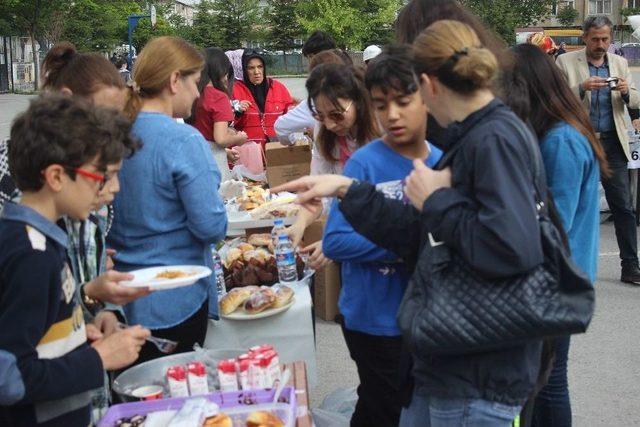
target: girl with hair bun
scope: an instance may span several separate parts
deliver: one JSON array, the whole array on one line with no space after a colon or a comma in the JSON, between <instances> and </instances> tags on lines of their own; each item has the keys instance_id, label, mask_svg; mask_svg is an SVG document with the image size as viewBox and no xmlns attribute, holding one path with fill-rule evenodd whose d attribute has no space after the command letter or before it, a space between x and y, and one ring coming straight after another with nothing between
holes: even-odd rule
<instances>
[{"instance_id":1,"label":"girl with hair bun","mask_svg":"<svg viewBox=\"0 0 640 427\"><path fill-rule=\"evenodd\" d=\"M132 132L144 145L133 158L124 161L121 174L122 190L114 201L115 218L108 242L117 252L114 259L116 267L125 272L153 266L192 265L205 265L213 268L209 246L225 238L227 222L226 213L218 191L220 175L208 143L195 127L175 122L174 118L186 118L191 114L193 103L199 96L198 84L204 64L201 53L183 39L172 37L161 37L150 40L139 55L134 68L129 99L126 110L132 117L136 117ZM210 276L191 286L155 293L127 305L123 308L130 322L144 325L153 331L154 336L179 341L177 352L192 351L195 342L203 346L208 322L208 314L217 318L217 290ZM139 362L163 356L154 346L144 345Z\"/></svg>"},{"instance_id":2,"label":"girl with hair bun","mask_svg":"<svg viewBox=\"0 0 640 427\"><path fill-rule=\"evenodd\" d=\"M57 91L82 97L88 99L101 106L110 107L119 110L123 110L126 100L126 94L125 85L117 70L107 59L97 53L79 53L73 44L66 42L61 42L53 47L47 54L42 66L43 82L43 90L48 91Z\"/></svg>"},{"instance_id":3,"label":"girl with hair bun","mask_svg":"<svg viewBox=\"0 0 640 427\"><path fill-rule=\"evenodd\" d=\"M400 426L510 426L534 388L540 368L541 342L533 340L509 347L488 351L441 355L431 354L423 331L424 315L431 308L424 296L431 284L431 257L433 245L442 244L462 258L477 275L490 279L504 278L525 273L544 261L540 235L531 231L539 228L535 204L531 153L537 151L535 138L520 119L494 95L491 88L498 73L498 61L493 53L482 44L474 30L461 22L444 20L434 23L418 36L413 44L414 70L419 77L422 96L435 120L447 130L443 158L434 171L416 159L413 171L406 181L406 192L413 206L386 199L372 185L333 175L302 178L274 190L298 191L299 202L314 205L319 197L338 196L340 211L355 230L374 243L393 252L406 262L413 273L397 315L397 320L407 348L411 351L414 386L410 404L401 414Z\"/></svg>"}]
</instances>

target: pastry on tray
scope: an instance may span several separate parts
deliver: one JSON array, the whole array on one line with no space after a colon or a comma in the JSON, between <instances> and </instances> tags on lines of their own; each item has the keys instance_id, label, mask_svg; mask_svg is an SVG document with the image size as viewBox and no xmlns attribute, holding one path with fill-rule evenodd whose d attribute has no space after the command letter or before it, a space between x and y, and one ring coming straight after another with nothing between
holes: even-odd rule
<instances>
[{"instance_id":1,"label":"pastry on tray","mask_svg":"<svg viewBox=\"0 0 640 427\"><path fill-rule=\"evenodd\" d=\"M273 306L276 300L276 295L274 291L269 288L261 288L258 292L254 292L244 303L244 310L249 314L256 314L264 311L269 308Z\"/></svg>"},{"instance_id":2,"label":"pastry on tray","mask_svg":"<svg viewBox=\"0 0 640 427\"><path fill-rule=\"evenodd\" d=\"M248 243L255 246L267 247L271 245L272 243L272 238L270 233L257 233L259 234L254 234L249 237L248 239Z\"/></svg>"},{"instance_id":3,"label":"pastry on tray","mask_svg":"<svg viewBox=\"0 0 640 427\"><path fill-rule=\"evenodd\" d=\"M221 413L215 416L207 418L204 423L202 427L233 427L233 423L231 418L227 414Z\"/></svg>"},{"instance_id":4,"label":"pastry on tray","mask_svg":"<svg viewBox=\"0 0 640 427\"><path fill-rule=\"evenodd\" d=\"M252 296L252 290L245 288L234 288L221 298L220 303L220 310L223 315L227 315L235 311L239 307L248 299Z\"/></svg>"},{"instance_id":5,"label":"pastry on tray","mask_svg":"<svg viewBox=\"0 0 640 427\"><path fill-rule=\"evenodd\" d=\"M294 291L288 286L280 285L275 290L276 298L275 302L271 308L279 308L287 305L292 300L294 295Z\"/></svg>"},{"instance_id":6,"label":"pastry on tray","mask_svg":"<svg viewBox=\"0 0 640 427\"><path fill-rule=\"evenodd\" d=\"M250 414L246 421L247 427L284 427L284 422L271 412L265 411L257 411Z\"/></svg>"}]
</instances>

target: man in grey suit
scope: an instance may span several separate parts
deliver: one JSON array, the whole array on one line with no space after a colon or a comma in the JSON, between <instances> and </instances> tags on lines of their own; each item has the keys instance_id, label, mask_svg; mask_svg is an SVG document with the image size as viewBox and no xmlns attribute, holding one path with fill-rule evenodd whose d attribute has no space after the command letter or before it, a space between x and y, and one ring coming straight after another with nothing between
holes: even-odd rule
<instances>
[{"instance_id":1,"label":"man in grey suit","mask_svg":"<svg viewBox=\"0 0 640 427\"><path fill-rule=\"evenodd\" d=\"M607 200L612 212L621 261L621 281L640 286L640 269L638 263L636 217L631 201L629 177L627 166L630 157L628 137L625 118L628 108L638 108L640 104L640 96L634 85L626 59L608 51L612 41L612 22L605 16L588 17L583 26L583 39L586 49L564 54L557 59L557 64L564 71L573 90L579 96L590 115L591 122L605 150L611 173L610 177L601 177Z\"/></svg>"}]
</instances>

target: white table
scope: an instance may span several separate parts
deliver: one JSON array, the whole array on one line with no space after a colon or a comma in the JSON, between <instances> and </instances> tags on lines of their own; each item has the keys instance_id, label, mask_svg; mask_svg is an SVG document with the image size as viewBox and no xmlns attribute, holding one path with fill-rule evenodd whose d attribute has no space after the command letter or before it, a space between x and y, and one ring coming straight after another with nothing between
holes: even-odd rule
<instances>
[{"instance_id":1,"label":"white table","mask_svg":"<svg viewBox=\"0 0 640 427\"><path fill-rule=\"evenodd\" d=\"M295 302L291 308L282 313L266 318L247 321L239 320L222 319L218 321L210 320L204 347L214 349L248 349L253 346L264 344L269 344L274 346L279 355L281 363L291 363L302 360L306 363L309 387L313 388L317 383L317 370L311 310L312 304L308 281L291 286L295 292Z\"/></svg>"}]
</instances>

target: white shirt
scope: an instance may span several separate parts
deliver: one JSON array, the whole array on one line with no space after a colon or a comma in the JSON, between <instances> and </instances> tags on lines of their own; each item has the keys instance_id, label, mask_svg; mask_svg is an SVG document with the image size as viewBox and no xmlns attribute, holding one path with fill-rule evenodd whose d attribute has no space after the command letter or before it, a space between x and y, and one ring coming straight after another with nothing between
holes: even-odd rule
<instances>
[{"instance_id":1,"label":"white shirt","mask_svg":"<svg viewBox=\"0 0 640 427\"><path fill-rule=\"evenodd\" d=\"M280 140L285 140L287 143L289 135L296 132L302 132L308 128L314 129L314 133L315 135L318 122L313 117L312 112L308 105L307 99L304 99L295 107L277 119L274 125L274 129Z\"/></svg>"}]
</instances>

